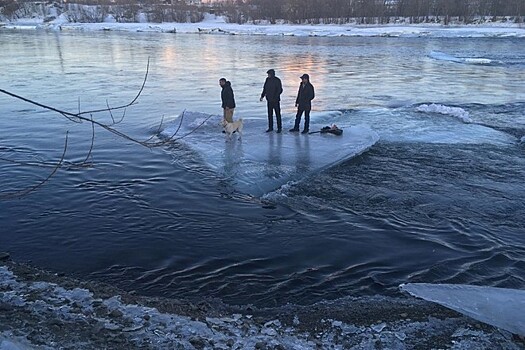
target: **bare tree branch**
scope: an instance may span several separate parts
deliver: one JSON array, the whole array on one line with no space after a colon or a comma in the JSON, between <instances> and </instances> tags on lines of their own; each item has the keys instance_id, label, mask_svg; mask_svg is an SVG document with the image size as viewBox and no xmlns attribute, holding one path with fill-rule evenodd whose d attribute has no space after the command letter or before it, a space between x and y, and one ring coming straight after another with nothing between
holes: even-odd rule
<instances>
[{"instance_id":1,"label":"bare tree branch","mask_svg":"<svg viewBox=\"0 0 525 350\"><path fill-rule=\"evenodd\" d=\"M35 101L6 90L0 88L1 93L59 114L68 120L77 123L87 122L91 124L91 141L89 149L84 160L79 163L69 163L69 166L85 167L92 156L95 140L95 127L97 126L119 137L149 148L160 147L174 141L182 139L193 133L208 121L213 115L209 116L193 129L180 137L176 137L179 133L184 120L185 111L181 114L177 128L172 135L159 141L153 141L154 137L159 135L162 129L163 121L162 117L156 133L146 140L142 141L132 137L114 127L119 124L124 120L126 113L126 108L136 104L145 87L149 72L149 58L148 60L146 71L142 84L137 94L129 103L112 108L106 99L106 108L86 111L81 111L80 97L78 100L78 113L73 113ZM36 190L46 183L59 169L65 165L65 156L67 152L68 142L68 133L66 133L66 139L62 156L57 163L33 161L35 162L27 162L10 159L11 158L0 157L0 161L8 162L19 165L25 166L48 167L53 167L53 171L43 180L34 185L21 190L0 192L0 199L19 198L24 196ZM107 124L94 119L94 114L105 112L110 113L111 123ZM112 111L124 109L120 119L116 120Z\"/></svg>"},{"instance_id":2,"label":"bare tree branch","mask_svg":"<svg viewBox=\"0 0 525 350\"><path fill-rule=\"evenodd\" d=\"M105 109L96 110L73 113L40 103L24 97L2 89L0 89L0 93L3 93L7 95L35 105L62 115L71 121L77 122L81 122L83 121L91 123L104 129L120 137L147 147L154 147L154 146L142 141L136 139L112 127L113 124L106 124L93 119L92 117L88 118L82 115L88 114L92 115L96 113L105 112L110 112L114 110L127 108L135 103L143 91L147 79L149 68L149 58L146 73L142 85L138 93L132 101L125 105L114 107L109 107Z\"/></svg>"},{"instance_id":3,"label":"bare tree branch","mask_svg":"<svg viewBox=\"0 0 525 350\"><path fill-rule=\"evenodd\" d=\"M138 99L142 93L144 89L147 79L149 73L149 69L150 61L148 57L148 60L145 74L142 85L140 89L134 99L126 105L114 107L109 107L105 109L95 110L78 113L78 117L79 116L86 114L92 114L96 113L113 111L115 110L124 109L135 104Z\"/></svg>"},{"instance_id":4,"label":"bare tree branch","mask_svg":"<svg viewBox=\"0 0 525 350\"><path fill-rule=\"evenodd\" d=\"M60 159L51 172L47 177L35 185L21 190L9 192L0 192L0 199L20 198L34 191L46 183L58 170L61 166L64 160L67 149L68 143L68 132L66 132L66 135L64 147L62 155Z\"/></svg>"},{"instance_id":5,"label":"bare tree branch","mask_svg":"<svg viewBox=\"0 0 525 350\"><path fill-rule=\"evenodd\" d=\"M95 124L93 123L91 123L92 129L91 143L90 148L86 157L82 163L82 165L86 164L90 156L91 156L94 145L95 133ZM91 115L91 120L93 120L92 117Z\"/></svg>"}]
</instances>

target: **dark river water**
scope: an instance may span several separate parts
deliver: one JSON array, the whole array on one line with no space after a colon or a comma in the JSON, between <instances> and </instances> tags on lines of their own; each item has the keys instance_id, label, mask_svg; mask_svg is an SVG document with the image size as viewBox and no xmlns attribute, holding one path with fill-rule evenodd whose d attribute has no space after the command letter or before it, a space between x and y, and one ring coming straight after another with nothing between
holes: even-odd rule
<instances>
[{"instance_id":1,"label":"dark river water","mask_svg":"<svg viewBox=\"0 0 525 350\"><path fill-rule=\"evenodd\" d=\"M122 112L93 114L93 118L105 123L124 119L114 127L135 138L157 140L160 120L168 123L184 111L221 114L218 79L223 76L232 82L238 106L236 116L264 121L266 110L259 98L267 69L274 68L284 84L282 103L285 127L291 126L300 74L309 73L316 90L312 118L342 125L366 124L380 136L379 141L363 154L306 177L299 177L260 197L238 191L186 144L174 141L152 150L96 127L88 166L80 166L91 149L92 131L89 123L75 123L58 114L0 93L0 251L9 251L14 259L85 279L102 281L143 294L173 297L217 297L229 303L279 305L290 302L305 304L347 296L395 295L401 282L461 283L525 289L525 147L520 141L525 134L525 39L501 38L313 38L141 33L54 33L35 31L0 31L0 61L3 67L0 88L56 108L73 112L123 105L132 100L140 89L150 60L146 85L137 103ZM51 173L64 152L67 132L67 147L63 165L45 184L18 199L5 195L37 185Z\"/></svg>"}]
</instances>

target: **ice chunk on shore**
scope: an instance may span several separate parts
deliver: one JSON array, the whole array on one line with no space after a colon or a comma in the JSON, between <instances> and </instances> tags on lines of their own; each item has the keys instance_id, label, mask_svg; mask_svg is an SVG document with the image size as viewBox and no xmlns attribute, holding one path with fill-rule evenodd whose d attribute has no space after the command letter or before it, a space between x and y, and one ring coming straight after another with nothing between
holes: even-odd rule
<instances>
[{"instance_id":1,"label":"ice chunk on shore","mask_svg":"<svg viewBox=\"0 0 525 350\"><path fill-rule=\"evenodd\" d=\"M480 321L501 328L513 333L525 336L525 291L523 290L479 286L444 284L411 283L401 285L400 288L414 296L437 303Z\"/></svg>"}]
</instances>

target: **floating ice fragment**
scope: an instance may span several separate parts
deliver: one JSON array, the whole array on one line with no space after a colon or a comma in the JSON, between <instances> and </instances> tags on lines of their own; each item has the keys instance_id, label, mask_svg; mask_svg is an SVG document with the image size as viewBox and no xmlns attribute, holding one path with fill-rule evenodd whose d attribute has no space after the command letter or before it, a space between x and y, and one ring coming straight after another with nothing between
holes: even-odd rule
<instances>
[{"instance_id":1,"label":"floating ice fragment","mask_svg":"<svg viewBox=\"0 0 525 350\"><path fill-rule=\"evenodd\" d=\"M433 103L429 105L425 104L420 105L415 110L419 112L430 113L437 113L445 115L449 115L457 118L465 123L471 123L474 121L470 117L469 113L463 109L459 107L452 107Z\"/></svg>"},{"instance_id":2,"label":"floating ice fragment","mask_svg":"<svg viewBox=\"0 0 525 350\"><path fill-rule=\"evenodd\" d=\"M120 328L120 326L114 323L108 322L104 324L104 328L110 330L119 330Z\"/></svg>"},{"instance_id":3,"label":"floating ice fragment","mask_svg":"<svg viewBox=\"0 0 525 350\"><path fill-rule=\"evenodd\" d=\"M122 305L120 296L114 296L110 298L105 300L103 303L108 309L113 310L111 309L116 309L120 306Z\"/></svg>"},{"instance_id":4,"label":"floating ice fragment","mask_svg":"<svg viewBox=\"0 0 525 350\"><path fill-rule=\"evenodd\" d=\"M485 65L489 65L494 63L494 61L490 59L484 58L466 58L465 61L465 63L474 64Z\"/></svg>"},{"instance_id":5,"label":"floating ice fragment","mask_svg":"<svg viewBox=\"0 0 525 350\"><path fill-rule=\"evenodd\" d=\"M342 322L340 321L333 321L332 324L333 327L336 327L341 328L342 324Z\"/></svg>"},{"instance_id":6,"label":"floating ice fragment","mask_svg":"<svg viewBox=\"0 0 525 350\"><path fill-rule=\"evenodd\" d=\"M500 65L504 63L498 60L494 60L487 58L479 58L475 57L469 58L470 57L465 58L457 57L441 52L437 51L431 51L428 56L436 60L458 63L474 65Z\"/></svg>"},{"instance_id":7,"label":"floating ice fragment","mask_svg":"<svg viewBox=\"0 0 525 350\"><path fill-rule=\"evenodd\" d=\"M395 337L402 341L404 341L406 338L407 337L405 333L403 332L395 332Z\"/></svg>"},{"instance_id":8,"label":"floating ice fragment","mask_svg":"<svg viewBox=\"0 0 525 350\"><path fill-rule=\"evenodd\" d=\"M264 328L261 330L261 334L273 337L277 335L278 334L276 330L272 328Z\"/></svg>"},{"instance_id":9,"label":"floating ice fragment","mask_svg":"<svg viewBox=\"0 0 525 350\"><path fill-rule=\"evenodd\" d=\"M380 332L386 327L386 323L382 322L384 323L381 323L376 325L372 325L371 327L374 331L379 332Z\"/></svg>"},{"instance_id":10,"label":"floating ice fragment","mask_svg":"<svg viewBox=\"0 0 525 350\"><path fill-rule=\"evenodd\" d=\"M268 327L273 326L280 328L281 326L281 322L278 320L273 320L266 322L264 325L264 327Z\"/></svg>"},{"instance_id":11,"label":"floating ice fragment","mask_svg":"<svg viewBox=\"0 0 525 350\"><path fill-rule=\"evenodd\" d=\"M205 318L207 323L218 326L222 326L224 325L224 321L221 319L211 317L207 317Z\"/></svg>"}]
</instances>

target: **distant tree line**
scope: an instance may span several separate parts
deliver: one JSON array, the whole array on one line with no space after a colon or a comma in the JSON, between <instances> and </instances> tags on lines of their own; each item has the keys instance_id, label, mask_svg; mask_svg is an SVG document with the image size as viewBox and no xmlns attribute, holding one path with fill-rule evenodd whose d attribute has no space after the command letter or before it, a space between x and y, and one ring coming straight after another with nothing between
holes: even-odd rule
<instances>
[{"instance_id":1,"label":"distant tree line","mask_svg":"<svg viewBox=\"0 0 525 350\"><path fill-rule=\"evenodd\" d=\"M280 19L298 23L308 21L329 23L338 22L347 22L351 19L357 19L359 23L385 23L393 19L402 17L407 18L412 22L431 22L437 18L444 19L446 25L449 18L455 17L464 22L468 23L476 17L484 17L488 19L505 16L513 17L516 22L522 22L525 15L525 0L243 0L232 0L225 3L238 8L243 8L250 18L254 20L265 20L274 21Z\"/></svg>"},{"instance_id":2,"label":"distant tree line","mask_svg":"<svg viewBox=\"0 0 525 350\"><path fill-rule=\"evenodd\" d=\"M109 14L118 22L135 22L139 21L139 14L145 16L147 21L160 23L163 22L198 22L203 20L206 10L196 5L192 5L182 0L144 0L140 1L120 0L46 0L42 1L28 0L0 0L0 19L3 17L10 19L25 18L37 15L45 16L47 11L51 6L56 10L56 14L67 13L69 20L73 22L103 22Z\"/></svg>"},{"instance_id":3,"label":"distant tree line","mask_svg":"<svg viewBox=\"0 0 525 350\"><path fill-rule=\"evenodd\" d=\"M148 20L158 22L193 22L201 20L205 12L210 12L228 17L231 22L241 23L267 21L273 23L280 20L290 23L360 23L364 24L377 23L390 23L399 19L413 23L423 23L436 22L448 24L452 17L467 24L479 19L490 20L508 19L517 23L523 23L525 18L525 0L217 0L211 4L185 0L50 0L43 1L25 0L0 0L0 10L5 17L14 12L23 4L36 3L66 7L73 4L97 6L105 13L118 11L117 20L130 21L137 12L147 13Z\"/></svg>"}]
</instances>

